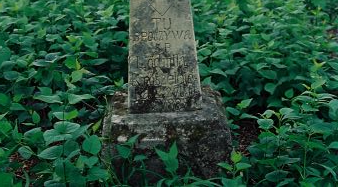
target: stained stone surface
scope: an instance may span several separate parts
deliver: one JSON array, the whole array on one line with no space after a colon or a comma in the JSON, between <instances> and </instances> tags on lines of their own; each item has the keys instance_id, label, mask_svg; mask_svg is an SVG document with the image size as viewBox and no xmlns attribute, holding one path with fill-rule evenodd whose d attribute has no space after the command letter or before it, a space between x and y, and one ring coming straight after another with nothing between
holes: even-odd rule
<instances>
[{"instance_id":1,"label":"stained stone surface","mask_svg":"<svg viewBox=\"0 0 338 187\"><path fill-rule=\"evenodd\" d=\"M192 17L190 4L190 0L130 0L130 7L129 48L129 77L128 104L131 113L169 112L180 111L191 111L201 108L201 92L196 53L196 48Z\"/></svg>"},{"instance_id":2,"label":"stained stone surface","mask_svg":"<svg viewBox=\"0 0 338 187\"><path fill-rule=\"evenodd\" d=\"M146 154L149 158L148 162L149 166L155 169L163 168L154 153L154 147L163 145L168 148L173 141L176 141L179 147L180 158L184 158L193 169L194 172L206 177L210 177L218 172L217 163L227 160L232 148L230 131L226 123L226 119L223 113L223 108L219 93L213 91L209 88L203 88L203 98L201 110L182 112L161 113L131 114L128 112L127 101L127 92L118 92L114 96L110 110L104 121L103 135L106 139L103 154L105 158L112 158L112 155L117 155L114 152L114 145L125 141L134 135L141 134L139 142L135 148L141 152L138 153ZM183 161L179 163L184 167Z\"/></svg>"}]
</instances>

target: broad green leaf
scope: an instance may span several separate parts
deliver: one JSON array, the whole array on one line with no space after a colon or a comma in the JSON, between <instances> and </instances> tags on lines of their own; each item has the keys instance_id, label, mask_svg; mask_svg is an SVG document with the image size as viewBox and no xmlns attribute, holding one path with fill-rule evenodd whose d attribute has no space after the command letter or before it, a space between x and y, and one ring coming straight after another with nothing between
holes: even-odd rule
<instances>
[{"instance_id":1,"label":"broad green leaf","mask_svg":"<svg viewBox=\"0 0 338 187\"><path fill-rule=\"evenodd\" d=\"M101 143L98 136L94 135L91 136L84 141L82 146L84 151L85 151L94 155L98 154L100 152L101 148Z\"/></svg>"},{"instance_id":2,"label":"broad green leaf","mask_svg":"<svg viewBox=\"0 0 338 187\"><path fill-rule=\"evenodd\" d=\"M251 165L246 163L237 163L235 166L237 171L243 170L247 169L251 167Z\"/></svg>"},{"instance_id":3,"label":"broad green leaf","mask_svg":"<svg viewBox=\"0 0 338 187\"><path fill-rule=\"evenodd\" d=\"M204 56L206 56L211 55L212 51L210 49L206 48L203 48L198 50L198 54L200 54Z\"/></svg>"},{"instance_id":4,"label":"broad green leaf","mask_svg":"<svg viewBox=\"0 0 338 187\"><path fill-rule=\"evenodd\" d=\"M265 177L268 181L273 182L278 182L284 180L289 172L281 170L276 170L274 171L269 173L265 175Z\"/></svg>"},{"instance_id":5,"label":"broad green leaf","mask_svg":"<svg viewBox=\"0 0 338 187\"><path fill-rule=\"evenodd\" d=\"M274 80L277 78L277 73L271 70L260 70L259 73L260 74L265 78L269 79Z\"/></svg>"},{"instance_id":6,"label":"broad green leaf","mask_svg":"<svg viewBox=\"0 0 338 187\"><path fill-rule=\"evenodd\" d=\"M3 118L4 120L4 118L8 113L8 112L1 115L0 116L0 122Z\"/></svg>"},{"instance_id":7,"label":"broad green leaf","mask_svg":"<svg viewBox=\"0 0 338 187\"><path fill-rule=\"evenodd\" d=\"M98 157L94 156L93 156L89 158L85 161L85 163L89 168L91 168L99 161Z\"/></svg>"},{"instance_id":8,"label":"broad green leaf","mask_svg":"<svg viewBox=\"0 0 338 187\"><path fill-rule=\"evenodd\" d=\"M15 125L15 126L12 132L12 138L16 141L20 141L22 137L22 133L20 133L18 129L18 125Z\"/></svg>"},{"instance_id":9,"label":"broad green leaf","mask_svg":"<svg viewBox=\"0 0 338 187\"><path fill-rule=\"evenodd\" d=\"M51 88L47 87L38 87L39 91L40 89L41 95L52 95L53 91Z\"/></svg>"},{"instance_id":10,"label":"broad green leaf","mask_svg":"<svg viewBox=\"0 0 338 187\"><path fill-rule=\"evenodd\" d=\"M170 148L168 155L170 158L170 159L174 159L177 158L178 152L178 150L176 142L174 142Z\"/></svg>"},{"instance_id":11,"label":"broad green leaf","mask_svg":"<svg viewBox=\"0 0 338 187\"><path fill-rule=\"evenodd\" d=\"M84 125L82 126L77 130L71 134L73 139L76 139L81 136L84 135L90 126L91 125Z\"/></svg>"},{"instance_id":12,"label":"broad green leaf","mask_svg":"<svg viewBox=\"0 0 338 187\"><path fill-rule=\"evenodd\" d=\"M77 110L76 109L70 112L54 112L53 115L60 120L70 120L75 118L78 117L78 113L79 114Z\"/></svg>"},{"instance_id":13,"label":"broad green leaf","mask_svg":"<svg viewBox=\"0 0 338 187\"><path fill-rule=\"evenodd\" d=\"M78 60L78 59L73 56L71 56L67 58L64 63L65 63L65 64L69 69L73 69L78 70L82 67L81 66Z\"/></svg>"},{"instance_id":14,"label":"broad green leaf","mask_svg":"<svg viewBox=\"0 0 338 187\"><path fill-rule=\"evenodd\" d=\"M37 127L39 128L34 128L25 132L24 135L25 139L26 139L33 143L42 142L43 142L43 133L41 129L41 127Z\"/></svg>"},{"instance_id":15,"label":"broad green leaf","mask_svg":"<svg viewBox=\"0 0 338 187\"><path fill-rule=\"evenodd\" d=\"M278 184L276 187L278 187L287 186L288 184L293 183L295 179L293 178L287 178L285 179L279 183Z\"/></svg>"},{"instance_id":16,"label":"broad green leaf","mask_svg":"<svg viewBox=\"0 0 338 187\"><path fill-rule=\"evenodd\" d=\"M250 106L251 103L253 99L248 99L241 101L241 103L237 104L238 107L242 109L244 109Z\"/></svg>"},{"instance_id":17,"label":"broad green leaf","mask_svg":"<svg viewBox=\"0 0 338 187\"><path fill-rule=\"evenodd\" d=\"M81 150L80 149L76 149L74 150L68 154L66 159L69 161L75 157L76 156L80 155L81 154Z\"/></svg>"},{"instance_id":18,"label":"broad green leaf","mask_svg":"<svg viewBox=\"0 0 338 187\"><path fill-rule=\"evenodd\" d=\"M326 82L327 81L323 79L319 79L317 80L313 83L311 85L312 90L313 89L317 89L324 85Z\"/></svg>"},{"instance_id":19,"label":"broad green leaf","mask_svg":"<svg viewBox=\"0 0 338 187\"><path fill-rule=\"evenodd\" d=\"M10 49L6 47L6 48L0 46L0 65L5 61L9 60L11 56L11 51Z\"/></svg>"},{"instance_id":20,"label":"broad green leaf","mask_svg":"<svg viewBox=\"0 0 338 187\"><path fill-rule=\"evenodd\" d=\"M238 177L232 179L222 178L222 183L224 187L243 187L247 186L243 184L242 179L239 175Z\"/></svg>"},{"instance_id":21,"label":"broad green leaf","mask_svg":"<svg viewBox=\"0 0 338 187\"><path fill-rule=\"evenodd\" d=\"M35 110L32 115L32 117L33 123L38 124L39 123L41 119L39 114L38 114Z\"/></svg>"},{"instance_id":22,"label":"broad green leaf","mask_svg":"<svg viewBox=\"0 0 338 187\"><path fill-rule=\"evenodd\" d=\"M247 114L248 113L243 113L240 117L240 119L253 119L258 120L259 118L253 115Z\"/></svg>"},{"instance_id":23,"label":"broad green leaf","mask_svg":"<svg viewBox=\"0 0 338 187\"><path fill-rule=\"evenodd\" d=\"M94 134L95 133L100 129L100 128L102 124L102 119L100 119L100 120L93 124L91 128L92 128Z\"/></svg>"},{"instance_id":24,"label":"broad green leaf","mask_svg":"<svg viewBox=\"0 0 338 187\"><path fill-rule=\"evenodd\" d=\"M91 99L95 98L91 95L87 94L82 95L68 94L68 100L70 104L75 104L82 101L83 100Z\"/></svg>"},{"instance_id":25,"label":"broad green leaf","mask_svg":"<svg viewBox=\"0 0 338 187\"><path fill-rule=\"evenodd\" d=\"M131 148L121 145L116 145L116 150L117 148L118 153L122 158L126 159L130 157L131 155Z\"/></svg>"},{"instance_id":26,"label":"broad green leaf","mask_svg":"<svg viewBox=\"0 0 338 187\"><path fill-rule=\"evenodd\" d=\"M15 71L7 71L3 73L5 79L11 81L17 80L20 74L19 72Z\"/></svg>"},{"instance_id":27,"label":"broad green leaf","mask_svg":"<svg viewBox=\"0 0 338 187\"><path fill-rule=\"evenodd\" d=\"M210 70L208 66L202 63L199 63L199 72L202 77L205 77L210 75L209 70Z\"/></svg>"},{"instance_id":28,"label":"broad green leaf","mask_svg":"<svg viewBox=\"0 0 338 187\"><path fill-rule=\"evenodd\" d=\"M315 112L320 111L318 109L307 103L303 103L301 106L302 109L306 112Z\"/></svg>"},{"instance_id":29,"label":"broad green leaf","mask_svg":"<svg viewBox=\"0 0 338 187\"><path fill-rule=\"evenodd\" d=\"M219 59L225 59L228 55L228 50L226 49L219 49L215 51L211 56L212 57Z\"/></svg>"},{"instance_id":30,"label":"broad green leaf","mask_svg":"<svg viewBox=\"0 0 338 187\"><path fill-rule=\"evenodd\" d=\"M34 96L34 99L40 100L44 102L52 104L54 103L58 103L62 104L61 98L57 95L50 96L44 95L37 95L39 96Z\"/></svg>"},{"instance_id":31,"label":"broad green leaf","mask_svg":"<svg viewBox=\"0 0 338 187\"><path fill-rule=\"evenodd\" d=\"M179 166L178 159L169 159L165 161L164 160L165 167L166 165L166 170L171 173L172 173L172 174L176 172Z\"/></svg>"},{"instance_id":32,"label":"broad green leaf","mask_svg":"<svg viewBox=\"0 0 338 187\"><path fill-rule=\"evenodd\" d=\"M27 109L23 108L25 107L18 103L12 103L10 107L10 110L15 111L24 111Z\"/></svg>"},{"instance_id":33,"label":"broad green leaf","mask_svg":"<svg viewBox=\"0 0 338 187\"><path fill-rule=\"evenodd\" d=\"M100 167L94 167L90 169L89 170L87 176L87 181L95 181L100 179L105 180L109 178L109 174L107 170L99 168Z\"/></svg>"},{"instance_id":34,"label":"broad green leaf","mask_svg":"<svg viewBox=\"0 0 338 187\"><path fill-rule=\"evenodd\" d=\"M94 37L92 37L90 33L83 33L83 42L87 47L91 48L98 45L95 41Z\"/></svg>"},{"instance_id":35,"label":"broad green leaf","mask_svg":"<svg viewBox=\"0 0 338 187\"><path fill-rule=\"evenodd\" d=\"M41 38L45 36L46 34L46 28L40 28L38 32L37 33L38 38Z\"/></svg>"},{"instance_id":36,"label":"broad green leaf","mask_svg":"<svg viewBox=\"0 0 338 187\"><path fill-rule=\"evenodd\" d=\"M136 145L135 144L137 141L140 135L141 134L138 134L134 136L128 139L129 140L125 143L128 144L130 146Z\"/></svg>"},{"instance_id":37,"label":"broad green leaf","mask_svg":"<svg viewBox=\"0 0 338 187\"><path fill-rule=\"evenodd\" d=\"M212 87L213 84L211 80L211 76L208 76L210 77L206 77L202 82L202 85L207 85Z\"/></svg>"},{"instance_id":38,"label":"broad green leaf","mask_svg":"<svg viewBox=\"0 0 338 187\"><path fill-rule=\"evenodd\" d=\"M338 149L338 142L336 141L337 142L332 142L329 146L328 148L331 149Z\"/></svg>"},{"instance_id":39,"label":"broad green leaf","mask_svg":"<svg viewBox=\"0 0 338 187\"><path fill-rule=\"evenodd\" d=\"M79 148L80 148L78 143L76 141L72 140L69 140L65 142L64 145L64 153L62 153L66 156L68 156L75 150L79 150Z\"/></svg>"},{"instance_id":40,"label":"broad green leaf","mask_svg":"<svg viewBox=\"0 0 338 187\"><path fill-rule=\"evenodd\" d=\"M57 130L60 134L69 134L74 132L80 128L80 125L79 124L66 121L62 121L55 123L54 127L56 131Z\"/></svg>"},{"instance_id":41,"label":"broad green leaf","mask_svg":"<svg viewBox=\"0 0 338 187\"><path fill-rule=\"evenodd\" d=\"M264 89L272 95L273 95L277 87L277 85L273 83L267 83L264 88Z\"/></svg>"},{"instance_id":42,"label":"broad green leaf","mask_svg":"<svg viewBox=\"0 0 338 187\"><path fill-rule=\"evenodd\" d=\"M25 159L29 159L34 153L31 149L31 148L27 146L23 146L19 148L18 151L21 156Z\"/></svg>"},{"instance_id":43,"label":"broad green leaf","mask_svg":"<svg viewBox=\"0 0 338 187\"><path fill-rule=\"evenodd\" d=\"M155 149L155 150L157 154L160 158L162 161L167 161L169 158L168 153L165 152L158 149Z\"/></svg>"},{"instance_id":44,"label":"broad green leaf","mask_svg":"<svg viewBox=\"0 0 338 187\"><path fill-rule=\"evenodd\" d=\"M11 129L12 131L12 125L7 121L0 121L0 131L3 135L7 135L7 134Z\"/></svg>"},{"instance_id":45,"label":"broad green leaf","mask_svg":"<svg viewBox=\"0 0 338 187\"><path fill-rule=\"evenodd\" d=\"M63 146L54 146L50 147L44 150L39 154L38 155L39 157L43 159L54 160L61 157L61 156L63 152Z\"/></svg>"},{"instance_id":46,"label":"broad green leaf","mask_svg":"<svg viewBox=\"0 0 338 187\"><path fill-rule=\"evenodd\" d=\"M50 130L48 130L43 133L44 140L45 140L47 145L48 145L55 142L67 140L72 138L74 137L70 134L62 134L56 130L54 129Z\"/></svg>"},{"instance_id":47,"label":"broad green leaf","mask_svg":"<svg viewBox=\"0 0 338 187\"><path fill-rule=\"evenodd\" d=\"M88 51L83 53L89 56L94 58L98 58L98 53L96 52L90 52Z\"/></svg>"},{"instance_id":48,"label":"broad green leaf","mask_svg":"<svg viewBox=\"0 0 338 187\"><path fill-rule=\"evenodd\" d=\"M3 69L5 71L10 70L14 69L12 68L17 64L13 61L4 61L3 63L2 61L2 65L0 62L0 69Z\"/></svg>"},{"instance_id":49,"label":"broad green leaf","mask_svg":"<svg viewBox=\"0 0 338 187\"><path fill-rule=\"evenodd\" d=\"M87 62L87 63L91 65L96 66L101 65L107 62L109 60L107 59L94 59Z\"/></svg>"},{"instance_id":50,"label":"broad green leaf","mask_svg":"<svg viewBox=\"0 0 338 187\"><path fill-rule=\"evenodd\" d=\"M282 116L288 115L294 111L294 109L288 108L283 108L279 110L280 114L284 115Z\"/></svg>"},{"instance_id":51,"label":"broad green leaf","mask_svg":"<svg viewBox=\"0 0 338 187\"><path fill-rule=\"evenodd\" d=\"M0 105L3 106L8 106L11 102L10 98L6 95L2 93L0 93Z\"/></svg>"},{"instance_id":52,"label":"broad green leaf","mask_svg":"<svg viewBox=\"0 0 338 187\"><path fill-rule=\"evenodd\" d=\"M119 31L115 33L113 37L116 41L126 41L128 37L128 32L124 31Z\"/></svg>"},{"instance_id":53,"label":"broad green leaf","mask_svg":"<svg viewBox=\"0 0 338 187\"><path fill-rule=\"evenodd\" d=\"M287 155L288 156L278 156L276 161L276 165L279 167L287 164L293 164L302 160L299 158L291 158Z\"/></svg>"},{"instance_id":54,"label":"broad green leaf","mask_svg":"<svg viewBox=\"0 0 338 187\"><path fill-rule=\"evenodd\" d=\"M92 168L98 161L98 157L94 156L93 156L89 158L86 156L80 155L79 159L78 160L79 164L80 163L86 164L89 168Z\"/></svg>"},{"instance_id":55,"label":"broad green leaf","mask_svg":"<svg viewBox=\"0 0 338 187\"><path fill-rule=\"evenodd\" d=\"M291 99L294 95L294 90L292 89L290 89L286 91L284 95L289 99Z\"/></svg>"},{"instance_id":56,"label":"broad green leaf","mask_svg":"<svg viewBox=\"0 0 338 187\"><path fill-rule=\"evenodd\" d=\"M118 87L122 87L124 85L124 81L123 77L117 81L114 81L115 86Z\"/></svg>"},{"instance_id":57,"label":"broad green leaf","mask_svg":"<svg viewBox=\"0 0 338 187\"><path fill-rule=\"evenodd\" d=\"M77 71L72 72L71 76L72 78L71 83L73 83L77 82L81 80L83 76L83 72L81 70L77 70Z\"/></svg>"},{"instance_id":58,"label":"broad green leaf","mask_svg":"<svg viewBox=\"0 0 338 187\"><path fill-rule=\"evenodd\" d=\"M225 77L227 77L227 74L223 71L220 69L217 68L210 71L211 74L216 74L221 75Z\"/></svg>"},{"instance_id":59,"label":"broad green leaf","mask_svg":"<svg viewBox=\"0 0 338 187\"><path fill-rule=\"evenodd\" d=\"M231 107L227 107L226 110L228 112L236 116L240 115L240 111L236 109Z\"/></svg>"},{"instance_id":60,"label":"broad green leaf","mask_svg":"<svg viewBox=\"0 0 338 187\"><path fill-rule=\"evenodd\" d=\"M233 166L230 165L230 164L223 162L222 163L218 163L217 165L227 170L228 171L232 171L233 170Z\"/></svg>"},{"instance_id":61,"label":"broad green leaf","mask_svg":"<svg viewBox=\"0 0 338 187\"><path fill-rule=\"evenodd\" d=\"M240 152L232 151L231 153L231 157L230 158L232 162L236 164L237 163L241 161L242 159L242 154Z\"/></svg>"},{"instance_id":62,"label":"broad green leaf","mask_svg":"<svg viewBox=\"0 0 338 187\"><path fill-rule=\"evenodd\" d=\"M51 63L46 61L47 60L36 60L31 64L38 67L47 67L51 65Z\"/></svg>"},{"instance_id":63,"label":"broad green leaf","mask_svg":"<svg viewBox=\"0 0 338 187\"><path fill-rule=\"evenodd\" d=\"M259 128L261 128L265 130L267 130L273 128L274 121L271 119L260 119L258 120L257 121L258 125L259 123Z\"/></svg>"}]
</instances>

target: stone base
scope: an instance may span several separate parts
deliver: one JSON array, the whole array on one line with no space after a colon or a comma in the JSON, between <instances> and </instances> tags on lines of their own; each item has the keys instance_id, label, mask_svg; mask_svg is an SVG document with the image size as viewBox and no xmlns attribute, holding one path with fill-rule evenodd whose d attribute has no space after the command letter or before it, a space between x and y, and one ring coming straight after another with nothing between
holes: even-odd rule
<instances>
[{"instance_id":1,"label":"stone base","mask_svg":"<svg viewBox=\"0 0 338 187\"><path fill-rule=\"evenodd\" d=\"M176 141L179 148L179 155L180 161L185 160L195 174L205 177L210 177L215 175L219 170L217 163L228 160L232 148L232 144L230 130L226 123L226 118L223 113L223 109L218 92L214 92L209 88L203 88L203 97L202 109L197 111L166 113L129 114L127 107L127 93L123 92L116 93L113 98L111 109L104 120L103 135L106 139L103 152L104 156L109 159L114 155L114 144L125 141L129 138L136 134L141 134L139 143L136 146L136 150L147 154L151 168L156 168L159 162L157 156L152 148L159 145L164 145L167 151L174 140ZM182 162L180 166L184 165Z\"/></svg>"}]
</instances>

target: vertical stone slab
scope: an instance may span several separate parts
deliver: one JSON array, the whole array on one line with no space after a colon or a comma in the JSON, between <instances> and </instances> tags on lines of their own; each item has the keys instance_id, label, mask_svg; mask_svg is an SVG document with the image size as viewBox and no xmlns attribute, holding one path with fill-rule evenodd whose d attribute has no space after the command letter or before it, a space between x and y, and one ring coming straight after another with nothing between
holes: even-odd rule
<instances>
[{"instance_id":1,"label":"vertical stone slab","mask_svg":"<svg viewBox=\"0 0 338 187\"><path fill-rule=\"evenodd\" d=\"M191 111L200 109L201 105L201 92L199 75L197 63L196 48L192 17L190 4L190 0L130 0L130 26L129 30L130 34L129 53L129 77L128 100L128 105L130 113L147 113L185 111Z\"/></svg>"}]
</instances>

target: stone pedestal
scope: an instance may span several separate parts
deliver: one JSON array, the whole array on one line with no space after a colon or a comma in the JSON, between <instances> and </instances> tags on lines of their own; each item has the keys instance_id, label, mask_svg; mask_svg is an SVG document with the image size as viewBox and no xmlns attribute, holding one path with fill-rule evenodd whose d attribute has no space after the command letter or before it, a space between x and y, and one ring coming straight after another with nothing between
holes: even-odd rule
<instances>
[{"instance_id":1,"label":"stone pedestal","mask_svg":"<svg viewBox=\"0 0 338 187\"><path fill-rule=\"evenodd\" d=\"M223 109L219 94L208 88L203 88L202 93L202 107L200 110L184 112L158 113L132 114L128 112L127 92L117 92L113 98L111 109L104 120L103 135L107 140L104 147L104 156L109 159L114 151L114 144L125 141L129 138L136 134L141 134L139 143L135 146L137 150L147 153L150 159L148 163L154 168L154 164L158 163L157 156L152 152L155 146L162 145L168 149L172 142L176 141L179 148L179 158L184 158L192 168L195 173L207 177L212 176L218 172L218 168L217 163L227 160L232 148L231 144L232 142L229 128L226 123L226 118L223 113Z\"/></svg>"}]
</instances>

